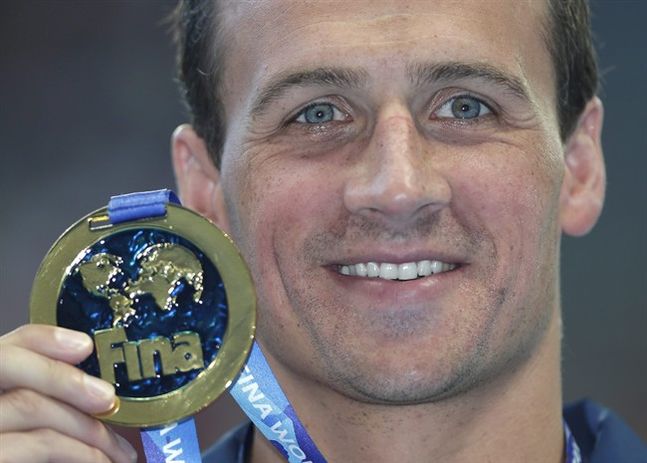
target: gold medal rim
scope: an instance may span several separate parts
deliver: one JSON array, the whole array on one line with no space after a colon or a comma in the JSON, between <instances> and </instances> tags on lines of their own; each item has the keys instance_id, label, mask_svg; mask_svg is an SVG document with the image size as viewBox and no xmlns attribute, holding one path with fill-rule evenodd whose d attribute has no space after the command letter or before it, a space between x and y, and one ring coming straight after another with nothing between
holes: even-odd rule
<instances>
[{"instance_id":1,"label":"gold medal rim","mask_svg":"<svg viewBox=\"0 0 647 463\"><path fill-rule=\"evenodd\" d=\"M117 413L101 419L112 424L136 427L152 427L165 425L195 414L208 405L226 391L240 373L250 352L254 336L256 315L256 297L250 273L240 253L231 239L206 218L186 208L168 203L166 216L122 223L92 231L89 226L92 218L105 217L108 208L98 209L72 225L53 245L42 262L36 275L30 299L30 323L56 325L58 299L62 285L79 254L97 242L115 233L135 229L157 229L173 233L191 242L209 258L220 274L225 288L228 304L228 321L222 345L214 360L188 384L168 393L148 398L119 397L121 404Z\"/></svg>"}]
</instances>

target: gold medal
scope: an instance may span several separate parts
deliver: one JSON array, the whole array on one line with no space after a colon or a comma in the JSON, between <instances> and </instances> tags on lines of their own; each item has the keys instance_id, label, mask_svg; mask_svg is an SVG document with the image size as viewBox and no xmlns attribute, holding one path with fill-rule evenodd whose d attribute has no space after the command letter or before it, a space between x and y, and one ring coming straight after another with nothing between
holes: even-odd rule
<instances>
[{"instance_id":1,"label":"gold medal","mask_svg":"<svg viewBox=\"0 0 647 463\"><path fill-rule=\"evenodd\" d=\"M101 419L111 423L128 426L149 427L171 423L194 414L212 402L232 384L243 366L251 347L255 326L255 295L249 271L232 241L208 220L181 206L167 204L165 216L113 224L109 222L106 208L98 210L76 223L57 240L44 259L35 278L30 305L30 322L56 325L85 332L93 338L95 347L93 354L78 366L88 373L115 384L119 405L114 413Z\"/></svg>"}]
</instances>

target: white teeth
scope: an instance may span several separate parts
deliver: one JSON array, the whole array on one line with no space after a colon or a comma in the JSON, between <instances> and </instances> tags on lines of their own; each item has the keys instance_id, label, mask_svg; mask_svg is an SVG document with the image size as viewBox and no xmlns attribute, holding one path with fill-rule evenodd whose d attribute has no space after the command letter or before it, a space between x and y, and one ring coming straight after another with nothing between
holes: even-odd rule
<instances>
[{"instance_id":1,"label":"white teeth","mask_svg":"<svg viewBox=\"0 0 647 463\"><path fill-rule=\"evenodd\" d=\"M398 278L398 264L382 263L380 266L379 278L393 280Z\"/></svg>"},{"instance_id":2,"label":"white teeth","mask_svg":"<svg viewBox=\"0 0 647 463\"><path fill-rule=\"evenodd\" d=\"M417 266L418 275L421 276L428 276L432 274L431 265L431 261L427 260L423 260L418 263Z\"/></svg>"},{"instance_id":3,"label":"white teeth","mask_svg":"<svg viewBox=\"0 0 647 463\"><path fill-rule=\"evenodd\" d=\"M431 261L431 270L433 274L436 274L441 272L443 267L443 263L439 261L434 261Z\"/></svg>"},{"instance_id":4,"label":"white teeth","mask_svg":"<svg viewBox=\"0 0 647 463\"><path fill-rule=\"evenodd\" d=\"M411 263L406 263L398 265L398 280L410 280L414 279L418 277L417 270L417 266L415 262L409 262Z\"/></svg>"},{"instance_id":5,"label":"white teeth","mask_svg":"<svg viewBox=\"0 0 647 463\"><path fill-rule=\"evenodd\" d=\"M370 277L378 277L380 272L380 268L379 265L374 262L370 262L366 264L367 268L367 276Z\"/></svg>"},{"instance_id":6,"label":"white teeth","mask_svg":"<svg viewBox=\"0 0 647 463\"><path fill-rule=\"evenodd\" d=\"M359 263L354 266L356 271L356 275L359 276L365 277L368 274L367 265L363 264L364 263Z\"/></svg>"},{"instance_id":7,"label":"white teeth","mask_svg":"<svg viewBox=\"0 0 647 463\"><path fill-rule=\"evenodd\" d=\"M344 275L374 278L378 277L383 279L394 280L410 280L435 274L446 272L454 269L457 265L434 260L424 260L417 262L411 262L399 264L385 263L378 264L374 262L362 263L341 266L339 272Z\"/></svg>"}]
</instances>

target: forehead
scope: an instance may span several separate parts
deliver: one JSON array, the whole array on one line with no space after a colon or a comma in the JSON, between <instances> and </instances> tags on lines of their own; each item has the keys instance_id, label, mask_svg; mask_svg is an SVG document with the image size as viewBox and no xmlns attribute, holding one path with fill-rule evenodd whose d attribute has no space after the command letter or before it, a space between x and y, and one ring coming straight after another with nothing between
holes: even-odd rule
<instances>
[{"instance_id":1,"label":"forehead","mask_svg":"<svg viewBox=\"0 0 647 463\"><path fill-rule=\"evenodd\" d=\"M496 67L526 82L540 94L552 95L553 73L544 36L545 2L538 0L436 0L406 1L362 0L344 1L326 0L306 1L284 0L261 0L257 1L230 1L223 6L221 25L226 48L224 87L232 91L257 88L267 78L286 71L320 67L353 66L366 70L369 76L376 79L390 71L404 70L412 63L454 62L481 63Z\"/></svg>"}]
</instances>

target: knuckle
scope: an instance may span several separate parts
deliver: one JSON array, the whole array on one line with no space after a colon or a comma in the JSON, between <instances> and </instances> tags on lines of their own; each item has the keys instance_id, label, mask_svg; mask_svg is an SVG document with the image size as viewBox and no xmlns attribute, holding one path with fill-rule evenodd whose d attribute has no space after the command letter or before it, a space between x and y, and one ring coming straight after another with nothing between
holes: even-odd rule
<instances>
[{"instance_id":1,"label":"knuckle","mask_svg":"<svg viewBox=\"0 0 647 463\"><path fill-rule=\"evenodd\" d=\"M40 394L28 389L14 389L2 395L2 399L10 409L12 409L16 412L24 416L34 416L41 412L44 404L44 399Z\"/></svg>"},{"instance_id":2,"label":"knuckle","mask_svg":"<svg viewBox=\"0 0 647 463\"><path fill-rule=\"evenodd\" d=\"M47 448L51 443L55 443L58 436L57 432L49 428L42 428L32 431L31 433L38 441L43 448Z\"/></svg>"},{"instance_id":3,"label":"knuckle","mask_svg":"<svg viewBox=\"0 0 647 463\"><path fill-rule=\"evenodd\" d=\"M57 360L48 358L44 358L45 364L45 376L51 384L61 385L64 384L74 384L77 390L80 390L81 382L81 371L75 368L72 368L64 362Z\"/></svg>"},{"instance_id":4,"label":"knuckle","mask_svg":"<svg viewBox=\"0 0 647 463\"><path fill-rule=\"evenodd\" d=\"M58 444L60 435L56 432L47 428L40 428L24 433L23 434L25 443L29 448L31 453L36 454L46 455L49 453L47 449L51 449Z\"/></svg>"}]
</instances>

